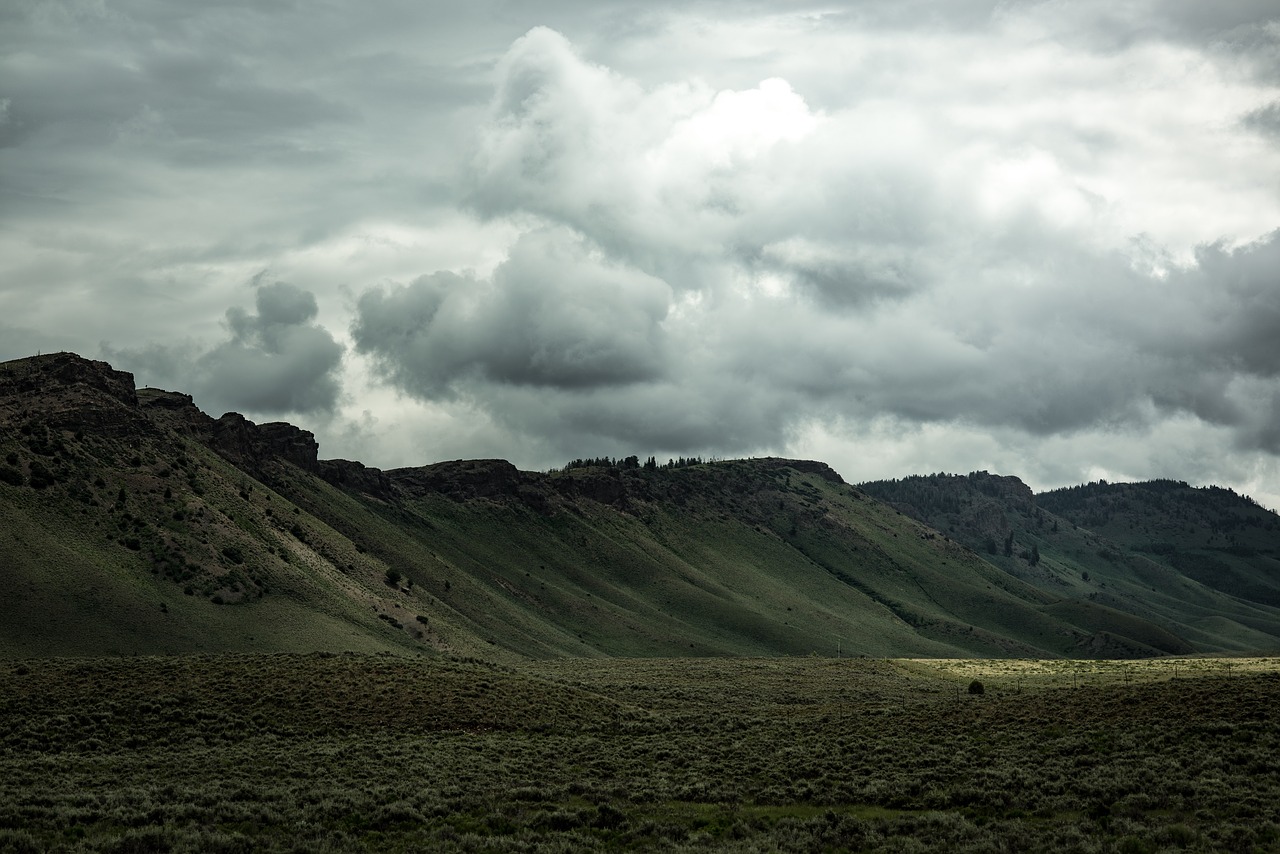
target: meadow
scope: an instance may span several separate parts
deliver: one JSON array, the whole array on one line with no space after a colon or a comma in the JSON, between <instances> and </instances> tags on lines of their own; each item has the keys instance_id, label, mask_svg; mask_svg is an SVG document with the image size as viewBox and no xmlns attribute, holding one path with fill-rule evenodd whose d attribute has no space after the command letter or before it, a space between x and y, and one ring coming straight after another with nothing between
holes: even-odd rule
<instances>
[{"instance_id":1,"label":"meadow","mask_svg":"<svg viewBox=\"0 0 1280 854\"><path fill-rule=\"evenodd\" d=\"M1280 851L1280 660L1194 658L1129 662L837 659L824 658L566 659L509 666L403 656L317 653L0 661L0 851L411 851L725 850L730 851Z\"/></svg>"}]
</instances>

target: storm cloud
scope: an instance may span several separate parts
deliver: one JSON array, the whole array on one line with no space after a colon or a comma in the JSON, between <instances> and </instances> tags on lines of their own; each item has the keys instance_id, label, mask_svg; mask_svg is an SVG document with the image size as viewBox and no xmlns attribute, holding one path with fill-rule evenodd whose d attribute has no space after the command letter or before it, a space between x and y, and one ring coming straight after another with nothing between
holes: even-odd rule
<instances>
[{"instance_id":1,"label":"storm cloud","mask_svg":"<svg viewBox=\"0 0 1280 854\"><path fill-rule=\"evenodd\" d=\"M1224 484L1280 505L1280 121L1280 23L1272 2L1041 2L631 3L374 3L359 10L224 1L187 9L148 0L60 1L0 9L0 349L5 357L63 348L116 359L143 381L194 392L206 407L307 421L326 453L387 467L462 456L503 456L532 469L580 456L774 453L825 458L851 480L937 470L1003 470L1044 488L1094 478L1177 477Z\"/></svg>"},{"instance_id":2,"label":"storm cloud","mask_svg":"<svg viewBox=\"0 0 1280 854\"><path fill-rule=\"evenodd\" d=\"M375 356L397 383L407 390L429 396L449 393L471 379L498 384L572 390L629 384L656 377L663 371L665 358L660 322L668 312L671 291L663 282L643 273L607 263L573 234L536 232L523 235L488 281L442 272L422 277L406 286L368 291L359 300L353 335L358 351Z\"/></svg>"},{"instance_id":3,"label":"storm cloud","mask_svg":"<svg viewBox=\"0 0 1280 854\"><path fill-rule=\"evenodd\" d=\"M341 394L338 373L345 349L328 331L313 323L319 310L313 294L288 283L277 282L255 286L256 314L238 306L226 310L225 319L229 338L202 352L193 346L153 345L135 349L116 349L104 344L105 355L121 368L135 372L144 384L161 385L192 394L197 404L216 415L229 411L265 416L292 414L323 415L334 414Z\"/></svg>"},{"instance_id":4,"label":"storm cloud","mask_svg":"<svg viewBox=\"0 0 1280 854\"><path fill-rule=\"evenodd\" d=\"M1181 261L1140 236L1121 241L1098 233L1112 206L1051 150L1022 146L967 170L969 151L928 150L928 129L884 106L831 112L815 111L785 81L770 79L742 92L671 83L649 88L584 58L558 33L538 28L517 41L501 61L487 120L478 130L471 199L487 217L533 216L543 226L520 240L489 281L432 273L407 286L369 291L359 300L354 334L359 350L376 356L383 375L407 393L438 400L466 389L469 399L516 432L560 436L567 452L575 442L685 451L708 446L729 453L787 446L815 419L1009 427L1043 437L1093 430L1143 430L1167 415L1185 414L1230 430L1237 448L1274 453L1274 431L1266 429L1276 401L1280 240L1275 232L1243 246L1200 245ZM647 287L613 288L605 281L630 275ZM601 282L589 291L565 284L593 277Z\"/></svg>"}]
</instances>

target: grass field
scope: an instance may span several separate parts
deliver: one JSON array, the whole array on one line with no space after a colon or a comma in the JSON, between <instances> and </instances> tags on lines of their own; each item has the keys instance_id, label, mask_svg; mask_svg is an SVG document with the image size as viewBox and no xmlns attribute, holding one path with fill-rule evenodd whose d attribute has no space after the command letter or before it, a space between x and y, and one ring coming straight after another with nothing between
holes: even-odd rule
<instances>
[{"instance_id":1,"label":"grass field","mask_svg":"<svg viewBox=\"0 0 1280 854\"><path fill-rule=\"evenodd\" d=\"M453 850L735 850L1051 851L1280 850L1280 660L1200 659L1132 663L927 661L802 658L742 659L559 660L509 667L380 655L282 654L0 662L0 850L206 851ZM983 681L983 694L968 693L974 678Z\"/></svg>"}]
</instances>

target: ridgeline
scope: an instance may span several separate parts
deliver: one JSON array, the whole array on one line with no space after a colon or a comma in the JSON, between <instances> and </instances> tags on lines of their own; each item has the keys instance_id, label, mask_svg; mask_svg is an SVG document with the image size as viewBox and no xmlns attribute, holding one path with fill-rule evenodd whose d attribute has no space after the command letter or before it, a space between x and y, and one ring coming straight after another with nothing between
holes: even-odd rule
<instances>
[{"instance_id":1,"label":"ridgeline","mask_svg":"<svg viewBox=\"0 0 1280 854\"><path fill-rule=\"evenodd\" d=\"M234 412L213 419L182 393L134 387L132 375L64 352L0 364L0 555L7 595L0 598L0 654L7 657L222 652L394 651L515 661L528 658L836 655L915 657L1128 657L1280 648L1280 519L1238 495L1171 484L1098 485L1037 496L1014 477L940 476L853 486L823 463L775 458L657 465L655 461L582 460L550 473L522 472L503 460L456 461L383 471L345 460L320 460L313 434L287 423L254 424Z\"/></svg>"}]
</instances>

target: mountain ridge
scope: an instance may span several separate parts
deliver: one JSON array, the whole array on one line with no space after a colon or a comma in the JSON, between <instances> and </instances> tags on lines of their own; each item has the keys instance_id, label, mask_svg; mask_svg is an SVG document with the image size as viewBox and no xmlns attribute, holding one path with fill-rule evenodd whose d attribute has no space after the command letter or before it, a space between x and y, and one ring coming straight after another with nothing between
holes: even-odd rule
<instances>
[{"instance_id":1,"label":"mountain ridge","mask_svg":"<svg viewBox=\"0 0 1280 854\"><path fill-rule=\"evenodd\" d=\"M875 498L876 484L851 486L824 462L767 458L657 467L632 459L527 473L504 460L458 460L383 471L352 460L321 460L313 433L286 422L255 423L234 412L213 419L182 392L134 388L132 376L107 364L63 353L0 363L0 521L9 533L0 544L10 595L1 604L0 655L354 649L489 657L856 654L927 656L1137 656L1280 647L1280 608L1250 596L1274 592L1274 575L1266 563L1232 563L1233 585L1207 583L1116 540L1078 531L1076 523L1047 511L1018 478L987 475L951 516ZM1020 551L993 555L986 540L1008 529ZM1260 521L1249 549L1274 549ZM1086 547L1124 558L1084 561L1076 551Z\"/></svg>"}]
</instances>

